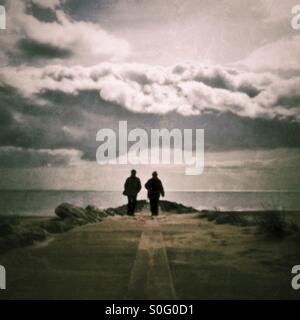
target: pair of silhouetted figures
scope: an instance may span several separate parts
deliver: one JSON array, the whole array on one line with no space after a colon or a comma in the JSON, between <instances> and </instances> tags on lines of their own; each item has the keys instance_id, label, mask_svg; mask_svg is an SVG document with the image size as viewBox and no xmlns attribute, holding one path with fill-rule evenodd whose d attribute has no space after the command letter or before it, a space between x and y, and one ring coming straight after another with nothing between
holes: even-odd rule
<instances>
[{"instance_id":1,"label":"pair of silhouetted figures","mask_svg":"<svg viewBox=\"0 0 300 320\"><path fill-rule=\"evenodd\" d=\"M127 214L130 215L134 215L136 207L137 196L141 189L141 183L140 179L136 175L136 170L131 170L131 176L126 179L124 186L124 190L123 194L128 197L128 201ZM164 197L164 189L161 181L158 177L157 171L152 173L152 178L148 180L145 186L148 192L148 197L150 202L150 206L152 217L158 215L158 207L160 195Z\"/></svg>"}]
</instances>

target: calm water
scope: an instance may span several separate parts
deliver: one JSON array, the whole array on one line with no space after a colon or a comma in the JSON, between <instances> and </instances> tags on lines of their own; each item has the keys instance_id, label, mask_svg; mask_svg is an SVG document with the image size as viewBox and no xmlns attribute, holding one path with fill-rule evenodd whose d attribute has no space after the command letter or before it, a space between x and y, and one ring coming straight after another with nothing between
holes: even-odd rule
<instances>
[{"instance_id":1,"label":"calm water","mask_svg":"<svg viewBox=\"0 0 300 320\"><path fill-rule=\"evenodd\" d=\"M63 202L67 202L84 207L90 204L96 205L100 208L114 207L125 203L126 199L120 192L86 191L0 191L0 214L37 215L53 215L55 207ZM300 210L300 192L170 192L166 194L166 200L179 202L200 209L209 209L218 208L222 210L248 210L280 208L290 210ZM145 198L145 194L141 194L140 199Z\"/></svg>"}]
</instances>

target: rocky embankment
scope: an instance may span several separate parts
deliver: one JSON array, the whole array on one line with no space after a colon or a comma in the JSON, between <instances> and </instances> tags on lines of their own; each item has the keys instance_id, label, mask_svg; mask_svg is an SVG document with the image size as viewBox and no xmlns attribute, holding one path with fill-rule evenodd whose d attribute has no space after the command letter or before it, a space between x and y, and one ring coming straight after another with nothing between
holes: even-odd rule
<instances>
[{"instance_id":1,"label":"rocky embankment","mask_svg":"<svg viewBox=\"0 0 300 320\"><path fill-rule=\"evenodd\" d=\"M64 203L55 208L55 217L51 218L32 218L16 216L0 216L0 254L12 248L21 247L34 244L35 242L44 240L50 235L67 231L75 227L91 223L96 223L101 221L108 216L121 215L126 215L127 207L126 205L114 208L110 208L102 210L92 205L89 205L85 208L79 207L68 203ZM196 209L173 202L161 200L160 203L160 207L161 211L166 213L170 212L179 214L186 213L194 213L198 212ZM148 203L144 200L137 201L137 213L140 212L148 207Z\"/></svg>"}]
</instances>

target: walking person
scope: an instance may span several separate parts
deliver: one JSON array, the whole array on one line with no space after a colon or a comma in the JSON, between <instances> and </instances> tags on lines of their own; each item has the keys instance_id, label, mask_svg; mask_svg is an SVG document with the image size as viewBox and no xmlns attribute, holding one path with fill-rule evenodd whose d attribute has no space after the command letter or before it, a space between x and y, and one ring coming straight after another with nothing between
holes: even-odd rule
<instances>
[{"instance_id":1,"label":"walking person","mask_svg":"<svg viewBox=\"0 0 300 320\"><path fill-rule=\"evenodd\" d=\"M152 178L148 180L145 186L148 192L148 197L150 201L150 207L152 216L157 216L158 214L158 210L159 200L160 196L164 196L165 195L163 186L161 181L158 177L158 175L156 171L155 170L152 174Z\"/></svg>"},{"instance_id":2,"label":"walking person","mask_svg":"<svg viewBox=\"0 0 300 320\"><path fill-rule=\"evenodd\" d=\"M128 215L134 216L135 213L137 196L141 189L141 184L140 180L136 175L136 170L132 169L134 170L131 170L131 176L127 178L125 183L124 186L124 190L123 195L126 195L128 199L127 212Z\"/></svg>"}]
</instances>

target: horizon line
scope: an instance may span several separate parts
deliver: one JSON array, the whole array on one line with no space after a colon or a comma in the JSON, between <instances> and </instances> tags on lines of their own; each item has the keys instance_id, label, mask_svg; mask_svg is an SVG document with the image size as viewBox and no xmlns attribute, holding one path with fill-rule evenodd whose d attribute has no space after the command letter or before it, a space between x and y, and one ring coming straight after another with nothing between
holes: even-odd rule
<instances>
[{"instance_id":1,"label":"horizon line","mask_svg":"<svg viewBox=\"0 0 300 320\"><path fill-rule=\"evenodd\" d=\"M247 192L251 192L255 193L259 192L264 193L262 192L286 193L291 192L300 193L300 190L292 190L284 189L286 190L270 189L252 189L246 190L248 189L242 190L227 189L223 190L216 190L194 189L185 189L187 190L181 189L170 189L166 191L169 192L202 192L210 192L214 193L223 192L234 192L238 193ZM0 189L0 192L5 191L15 192L16 191L47 192L45 191L52 192L50 191L72 192L118 192L122 193L123 190L111 190L89 189L37 189Z\"/></svg>"}]
</instances>

